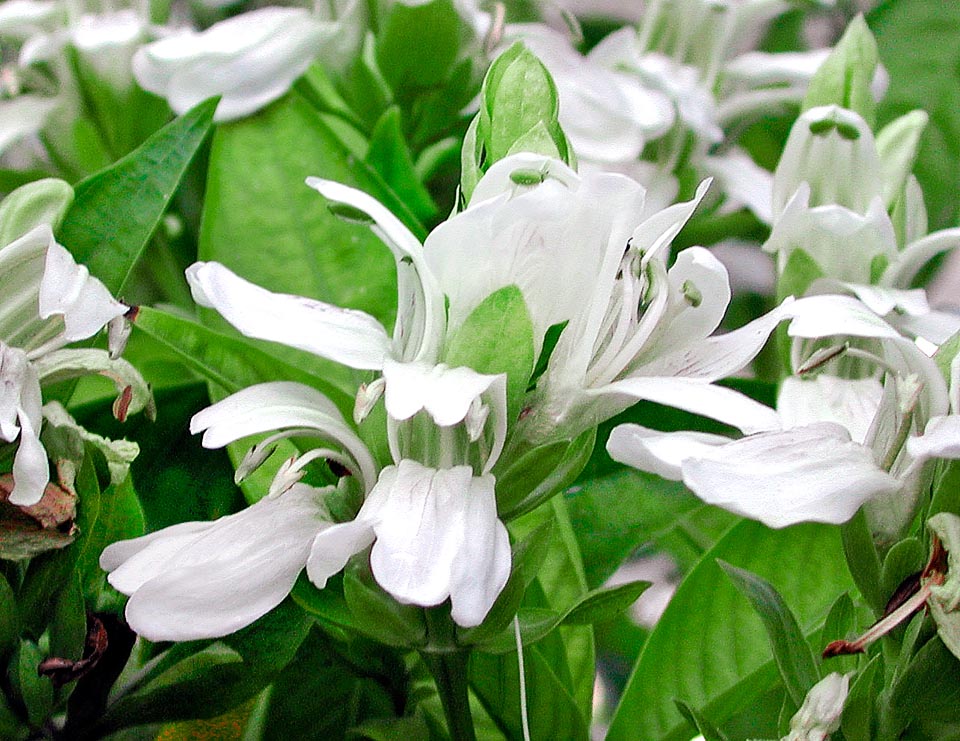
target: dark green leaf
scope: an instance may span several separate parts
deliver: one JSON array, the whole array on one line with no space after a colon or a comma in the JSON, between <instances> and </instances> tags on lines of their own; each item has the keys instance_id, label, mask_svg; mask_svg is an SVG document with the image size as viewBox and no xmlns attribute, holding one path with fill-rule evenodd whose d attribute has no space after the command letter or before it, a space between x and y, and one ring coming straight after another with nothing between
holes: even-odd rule
<instances>
[{"instance_id":1,"label":"dark green leaf","mask_svg":"<svg viewBox=\"0 0 960 741\"><path fill-rule=\"evenodd\" d=\"M779 682L775 665L769 661L770 646L761 620L715 562L718 558L752 571L771 582L789 603L806 635L820 626L837 595L851 588L836 528L809 524L773 531L756 522L744 521L729 530L686 576L648 639L610 727L608 739L688 740L691 735L673 700L678 699L702 710L731 737L744 739L726 728L726 722L749 708L755 721L763 718L760 701L776 689ZM782 700L777 698L771 722L775 728Z\"/></svg>"},{"instance_id":2,"label":"dark green leaf","mask_svg":"<svg viewBox=\"0 0 960 741\"><path fill-rule=\"evenodd\" d=\"M208 134L217 100L202 103L155 134L141 146L103 172L98 173L76 185L75 199L67 213L58 235L60 241L72 251L77 260L87 265L113 294L120 294L128 275L165 212L184 173Z\"/></svg>"},{"instance_id":3,"label":"dark green leaf","mask_svg":"<svg viewBox=\"0 0 960 741\"><path fill-rule=\"evenodd\" d=\"M388 645L406 648L422 646L426 640L426 627L422 609L416 606L400 604L375 583L367 560L355 559L345 570L343 582L346 602L354 618L354 624L373 638Z\"/></svg>"},{"instance_id":4,"label":"dark green leaf","mask_svg":"<svg viewBox=\"0 0 960 741\"><path fill-rule=\"evenodd\" d=\"M395 106L387 110L378 121L371 135L369 147L365 159L404 202L419 219L429 221L437 216L438 210L429 193L419 179L409 147L405 139L401 125L401 113L399 108Z\"/></svg>"},{"instance_id":5,"label":"dark green leaf","mask_svg":"<svg viewBox=\"0 0 960 741\"><path fill-rule=\"evenodd\" d=\"M890 75L890 85L877 113L881 124L917 108L925 108L930 115L930 123L922 138L916 173L923 189L933 229L955 226L958 206L956 194L960 188L960 5L953 3L931 3L924 0L897 0L880 3L868 16L868 22L876 37L882 64Z\"/></svg>"},{"instance_id":6,"label":"dark green leaf","mask_svg":"<svg viewBox=\"0 0 960 741\"><path fill-rule=\"evenodd\" d=\"M446 77L459 52L461 20L452 0L428 0L427 2L409 3L391 3L389 13L381 23L376 43L376 56L378 66L394 91L401 99L424 89L439 85ZM429 43L423 43L423 29L429 29Z\"/></svg>"},{"instance_id":7,"label":"dark green leaf","mask_svg":"<svg viewBox=\"0 0 960 741\"><path fill-rule=\"evenodd\" d=\"M841 720L841 729L845 741L873 741L876 737L875 733L876 717L876 681L883 664L882 656L875 656L858 675L852 683L844 708Z\"/></svg>"},{"instance_id":8,"label":"dark green leaf","mask_svg":"<svg viewBox=\"0 0 960 741\"><path fill-rule=\"evenodd\" d=\"M19 632L19 621L17 611L17 605L15 593L6 578L0 573L0 666L5 665L7 658L16 649Z\"/></svg>"},{"instance_id":9,"label":"dark green leaf","mask_svg":"<svg viewBox=\"0 0 960 741\"><path fill-rule=\"evenodd\" d=\"M812 647L815 654L821 651L830 643L836 640L849 640L855 636L858 624L855 606L849 594L845 592L835 601L828 614L819 637L813 643ZM823 669L845 673L856 668L857 656L840 656L832 658Z\"/></svg>"},{"instance_id":10,"label":"dark green leaf","mask_svg":"<svg viewBox=\"0 0 960 741\"><path fill-rule=\"evenodd\" d=\"M677 700L676 703L678 709L686 719L699 733L707 741L727 741L722 732L697 710L692 707L683 701Z\"/></svg>"},{"instance_id":11,"label":"dark green leaf","mask_svg":"<svg viewBox=\"0 0 960 741\"><path fill-rule=\"evenodd\" d=\"M108 731L130 725L196 718L215 717L261 691L293 658L308 632L311 622L299 607L288 600L249 626L214 643L178 644L187 653L183 659L172 664L160 664L136 690L120 698L109 709L100 730Z\"/></svg>"},{"instance_id":12,"label":"dark green leaf","mask_svg":"<svg viewBox=\"0 0 960 741\"><path fill-rule=\"evenodd\" d=\"M585 741L589 736L586 723L567 687L562 683L536 646L524 650L527 709L530 726L531 738ZM506 737L512 739L522 738L520 715L519 680L517 653L495 656L476 652L471 658L470 675L471 687L488 713Z\"/></svg>"},{"instance_id":13,"label":"dark green leaf","mask_svg":"<svg viewBox=\"0 0 960 741\"><path fill-rule=\"evenodd\" d=\"M763 622L782 679L796 706L801 706L807 692L820 679L815 660L794 615L782 597L770 583L747 570L738 568L719 560L720 565L731 579L743 596L747 598Z\"/></svg>"},{"instance_id":14,"label":"dark green leaf","mask_svg":"<svg viewBox=\"0 0 960 741\"><path fill-rule=\"evenodd\" d=\"M54 697L53 686L49 678L38 675L37 668L45 656L38 646L33 641L23 640L20 645L16 663L17 683L21 698L25 706L30 723L37 728L44 724L52 710Z\"/></svg>"},{"instance_id":15,"label":"dark green leaf","mask_svg":"<svg viewBox=\"0 0 960 741\"><path fill-rule=\"evenodd\" d=\"M861 510L841 528L845 556L855 583L875 614L880 615L883 611L889 596L884 593L880 560L865 516Z\"/></svg>"}]
</instances>

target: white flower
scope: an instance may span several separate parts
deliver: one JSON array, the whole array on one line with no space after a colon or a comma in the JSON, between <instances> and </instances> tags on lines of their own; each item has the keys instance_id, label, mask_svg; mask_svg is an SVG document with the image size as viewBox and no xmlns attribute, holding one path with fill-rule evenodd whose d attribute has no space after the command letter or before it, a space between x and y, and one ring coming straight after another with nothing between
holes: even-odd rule
<instances>
[{"instance_id":1,"label":"white flower","mask_svg":"<svg viewBox=\"0 0 960 741\"><path fill-rule=\"evenodd\" d=\"M215 95L222 95L215 117L218 122L247 116L282 96L318 56L328 53L332 64L343 64L344 50L360 33L355 16L360 12L358 0L348 0L337 5L337 19L326 19L303 8L265 7L221 21L202 32L184 31L152 43L139 50L133 60L134 75L144 89L166 98L175 112L183 113L205 99Z\"/></svg>"},{"instance_id":2,"label":"white flower","mask_svg":"<svg viewBox=\"0 0 960 741\"><path fill-rule=\"evenodd\" d=\"M790 732L782 741L828 741L833 733L839 730L843 708L847 698L851 673L841 675L833 671L821 680L809 690L800 709L790 720Z\"/></svg>"},{"instance_id":3,"label":"white flower","mask_svg":"<svg viewBox=\"0 0 960 741\"><path fill-rule=\"evenodd\" d=\"M69 252L56 242L49 226L37 227L0 250L0 423L0 438L8 442L19 441L13 469L15 485L9 500L14 504L27 505L38 502L49 479L47 459L39 439L41 420L41 382L48 377L69 377L96 365L95 370L107 372L114 364L102 350L71 351L61 350L66 344L90 337L112 320L124 314L128 308L113 299L105 287L82 266L76 264ZM83 353L78 362L76 352Z\"/></svg>"},{"instance_id":4,"label":"white flower","mask_svg":"<svg viewBox=\"0 0 960 741\"><path fill-rule=\"evenodd\" d=\"M567 322L545 371L527 402L522 424L524 437L535 442L571 437L644 398L712 416L752 430L769 427L776 419L767 409L730 390L711 383L741 368L755 356L780 318L773 314L724 337L706 340L719 324L730 297L725 268L703 248L684 250L671 270L666 269L670 243L695 209L707 186L703 184L694 200L651 213L645 206L643 188L618 175L589 173L581 178L559 162L525 153L496 162L477 186L468 209L439 226L426 242L426 258L449 300L449 322L454 327L490 292L514 283L523 291L533 321L538 350L548 327ZM519 187L510 176L517 170L543 173L543 182ZM478 254L489 256L481 268L475 259ZM461 269L466 263L476 266L469 274Z\"/></svg>"},{"instance_id":5,"label":"white flower","mask_svg":"<svg viewBox=\"0 0 960 741\"><path fill-rule=\"evenodd\" d=\"M954 228L926 234L926 216L916 181L908 173L909 155L893 156L890 132L916 125L909 116L880 133L889 155L883 159L870 128L858 114L832 105L807 110L794 125L774 177L774 227L763 250L777 254L778 269L782 274L795 250L803 250L824 274L807 289L810 294L843 293L853 295L906 334L939 344L960 329L960 316L931 309L922 290L910 288L918 272L933 256L960 246L960 229ZM904 212L899 229L887 212L896 200Z\"/></svg>"},{"instance_id":6,"label":"white flower","mask_svg":"<svg viewBox=\"0 0 960 741\"><path fill-rule=\"evenodd\" d=\"M777 410L784 429L758 433L736 440L717 435L685 432L667 433L627 424L613 430L607 448L614 459L674 480L683 480L701 499L777 528L804 521L844 523L866 502L872 502L875 529L886 534L897 528L916 505L920 485L918 464L910 451L911 440L922 430L926 420L943 414L947 406L946 389L934 363L899 333L854 299L838 296L819 296L799 300L790 306L795 369L831 368L831 373L808 379L796 376L786 379L780 391ZM823 337L835 344L823 346Z\"/></svg>"},{"instance_id":7,"label":"white flower","mask_svg":"<svg viewBox=\"0 0 960 741\"><path fill-rule=\"evenodd\" d=\"M378 472L372 456L329 400L313 389L296 383L276 382L249 387L196 414L190 430L204 433L203 445L214 448L256 433L279 430L250 451L253 467L260 464L275 441L290 436L317 437L334 446L315 448L280 470L271 493L246 510L210 523L184 523L132 541L114 544L105 550L100 560L115 588L131 596L126 613L131 627L151 640L183 640L225 635L251 623L277 605L289 592L303 567L319 589L355 555L373 544L370 564L377 582L399 602L434 606L450 598L454 620L465 628L481 623L509 577L511 559L507 531L497 518L493 475L476 476L469 465L436 469L405 459ZM354 520L334 524L325 500L337 493L335 488L316 489L295 482L305 464L319 458L338 462L348 473L338 489L354 479L366 497Z\"/></svg>"}]
</instances>

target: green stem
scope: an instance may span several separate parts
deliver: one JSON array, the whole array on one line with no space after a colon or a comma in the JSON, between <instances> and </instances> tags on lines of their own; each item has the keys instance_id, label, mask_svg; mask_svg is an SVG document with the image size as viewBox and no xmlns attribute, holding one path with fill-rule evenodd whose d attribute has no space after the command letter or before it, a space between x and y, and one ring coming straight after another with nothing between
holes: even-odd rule
<instances>
[{"instance_id":1,"label":"green stem","mask_svg":"<svg viewBox=\"0 0 960 741\"><path fill-rule=\"evenodd\" d=\"M469 702L467 672L469 653L466 649L456 646L454 639L454 626L449 614L437 609L425 609L429 641L427 648L422 650L421 654L435 681L438 689L451 738L455 741L475 741L476 737Z\"/></svg>"}]
</instances>

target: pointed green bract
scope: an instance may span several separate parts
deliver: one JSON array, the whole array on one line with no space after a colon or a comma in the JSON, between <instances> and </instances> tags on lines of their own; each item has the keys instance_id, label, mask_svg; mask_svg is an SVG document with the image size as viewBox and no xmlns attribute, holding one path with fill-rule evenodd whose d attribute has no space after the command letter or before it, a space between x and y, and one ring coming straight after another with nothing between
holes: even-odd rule
<instances>
[{"instance_id":1,"label":"pointed green bract","mask_svg":"<svg viewBox=\"0 0 960 741\"><path fill-rule=\"evenodd\" d=\"M164 214L183 176L209 133L217 100L211 99L199 105L156 133L141 146L105 170L86 179L75 187L76 195L57 234L59 240L115 295L121 293L127 278Z\"/></svg>"},{"instance_id":2,"label":"pointed green bract","mask_svg":"<svg viewBox=\"0 0 960 741\"><path fill-rule=\"evenodd\" d=\"M876 105L871 88L878 61L877 44L862 16L857 16L850 24L830 55L811 80L802 105L803 110L831 104L854 111L864 118L872 127L876 118Z\"/></svg>"}]
</instances>

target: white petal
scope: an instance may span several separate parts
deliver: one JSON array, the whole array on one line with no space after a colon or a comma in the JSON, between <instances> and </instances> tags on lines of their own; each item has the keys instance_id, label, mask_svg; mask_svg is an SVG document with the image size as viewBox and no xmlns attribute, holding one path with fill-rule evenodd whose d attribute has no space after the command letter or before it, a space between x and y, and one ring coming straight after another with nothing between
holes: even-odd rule
<instances>
[{"instance_id":1,"label":"white petal","mask_svg":"<svg viewBox=\"0 0 960 741\"><path fill-rule=\"evenodd\" d=\"M745 367L761 350L779 323L791 315L793 300L787 300L770 312L731 332L707 338L656 358L642 367L644 375L679 376L714 381L729 376Z\"/></svg>"},{"instance_id":2,"label":"white petal","mask_svg":"<svg viewBox=\"0 0 960 741\"><path fill-rule=\"evenodd\" d=\"M215 119L221 121L242 117L255 111L283 95L297 77L303 73L317 55L329 28L305 9L266 7L219 22L201 33L188 32L177 34L145 46L133 58L133 73L143 88L166 98L176 113L183 113L202 101L215 95L222 95Z\"/></svg>"},{"instance_id":3,"label":"white petal","mask_svg":"<svg viewBox=\"0 0 960 741\"><path fill-rule=\"evenodd\" d=\"M784 378L778 395L777 408L785 428L799 427L817 422L833 422L846 428L855 442L863 444L879 406L883 391L881 383L874 378L844 379L824 374L808 379L792 376Z\"/></svg>"},{"instance_id":4,"label":"white petal","mask_svg":"<svg viewBox=\"0 0 960 741\"><path fill-rule=\"evenodd\" d=\"M345 309L303 297L271 292L241 278L219 263L197 262L188 269L186 274L196 303L215 309L245 336L277 342L315 354L357 369L381 369L384 357L390 352L391 343L385 329L375 318L361 311Z\"/></svg>"},{"instance_id":5,"label":"white petal","mask_svg":"<svg viewBox=\"0 0 960 741\"><path fill-rule=\"evenodd\" d=\"M42 97L35 95L22 95L12 99L0 101L0 153L2 153L19 140L27 136L38 134L45 125L48 117L60 103L59 99Z\"/></svg>"},{"instance_id":6,"label":"white petal","mask_svg":"<svg viewBox=\"0 0 960 741\"><path fill-rule=\"evenodd\" d=\"M333 525L319 533L313 541L306 566L309 579L320 589L324 588L329 578L343 569L350 557L370 546L375 536L371 524L364 520L357 520Z\"/></svg>"},{"instance_id":7,"label":"white petal","mask_svg":"<svg viewBox=\"0 0 960 741\"><path fill-rule=\"evenodd\" d=\"M491 387L498 376L480 374L467 367L450 368L444 365L431 365L419 363L400 363L388 359L384 364L383 372L386 383L385 402L388 413L396 420L407 420L421 410L426 410L437 424L444 427L459 423L465 418L472 402Z\"/></svg>"},{"instance_id":8,"label":"white petal","mask_svg":"<svg viewBox=\"0 0 960 741\"><path fill-rule=\"evenodd\" d=\"M806 521L840 524L851 518L863 503L875 497L892 494L900 489L900 483L877 466L870 450L851 441L846 429L831 423L817 424L780 432L761 433L728 444L683 462L683 479L687 486L705 501L776 528Z\"/></svg>"},{"instance_id":9,"label":"white petal","mask_svg":"<svg viewBox=\"0 0 960 741\"><path fill-rule=\"evenodd\" d=\"M377 538L371 553L371 566L377 582L399 601L424 606L438 605L449 597L453 588L465 588L457 562L466 546L469 502L474 493L493 490L493 477L489 475L476 479L468 466L437 470L427 468L413 461L403 459L398 467L385 469L380 481L369 499L377 514L374 526ZM472 564L481 573L482 594L499 582L501 554L495 543L494 549L484 549L486 561ZM482 603L468 590L465 596L469 605ZM480 513L472 513L470 522L475 523L478 517L483 518L483 506Z\"/></svg>"},{"instance_id":10,"label":"white petal","mask_svg":"<svg viewBox=\"0 0 960 741\"><path fill-rule=\"evenodd\" d=\"M611 431L606 447L607 451L614 460L644 471L650 472L671 480L682 480L682 464L684 460L706 454L711 448L728 443L731 439L721 436L704 433L683 431L675 432L663 432L646 428L635 424L624 424L616 427Z\"/></svg>"},{"instance_id":11,"label":"white petal","mask_svg":"<svg viewBox=\"0 0 960 741\"><path fill-rule=\"evenodd\" d=\"M30 371L23 389L18 416L20 431L18 446L15 456L12 470L14 481L14 487L9 497L10 503L21 506L35 504L40 501L49 479L49 466L46 453L39 439L41 420L40 401L40 387L35 375Z\"/></svg>"},{"instance_id":12,"label":"white petal","mask_svg":"<svg viewBox=\"0 0 960 741\"><path fill-rule=\"evenodd\" d=\"M883 339L900 339L900 334L892 327L859 301L850 297L829 295L805 297L794 302L789 311L793 318L788 329L788 334L792 337L814 339L835 336L848 336Z\"/></svg>"},{"instance_id":13,"label":"white petal","mask_svg":"<svg viewBox=\"0 0 960 741\"><path fill-rule=\"evenodd\" d=\"M941 345L954 335L960 330L960 314L949 311L931 311L921 315L907 315L891 317L891 321L902 333L915 337L920 337L936 345Z\"/></svg>"},{"instance_id":14,"label":"white petal","mask_svg":"<svg viewBox=\"0 0 960 741\"><path fill-rule=\"evenodd\" d=\"M885 285L893 287L908 287L922 267L931 259L938 254L955 249L960 245L960 227L937 231L909 244L899 253L883 276L881 282Z\"/></svg>"},{"instance_id":15,"label":"white petal","mask_svg":"<svg viewBox=\"0 0 960 741\"><path fill-rule=\"evenodd\" d=\"M597 390L589 390L588 394L595 397L617 396L650 401L680 409L711 418L734 426L747 433L765 430L777 429L781 426L777 412L734 390L712 384L700 379L677 377L652 377L638 376L621 380Z\"/></svg>"},{"instance_id":16,"label":"white petal","mask_svg":"<svg viewBox=\"0 0 960 741\"><path fill-rule=\"evenodd\" d=\"M664 347L671 348L702 340L711 334L720 324L728 306L731 296L728 274L723 264L706 249L699 247L691 247L680 252L668 275L671 286L679 295L692 294L685 299L684 306L678 313L674 313L666 330L658 339L658 344Z\"/></svg>"},{"instance_id":17,"label":"white petal","mask_svg":"<svg viewBox=\"0 0 960 741\"><path fill-rule=\"evenodd\" d=\"M787 52L771 53L754 51L743 54L730 61L724 68L725 76L744 82L752 86L763 86L783 83L795 85L806 84L832 51L829 47L802 52Z\"/></svg>"},{"instance_id":18,"label":"white petal","mask_svg":"<svg viewBox=\"0 0 960 741\"><path fill-rule=\"evenodd\" d=\"M329 524L324 518L320 491L304 485L297 485L281 497L264 499L239 513L222 518L196 534L190 542L185 542L186 528L180 528L170 533L181 547L172 554L161 571L136 589L127 604L126 619L135 631L152 641L170 640L179 641L223 636L245 627L277 606L289 593L305 563L315 535ZM157 571L156 554L165 555L174 549L159 536L132 557L132 561L140 560L146 572Z\"/></svg>"},{"instance_id":19,"label":"white petal","mask_svg":"<svg viewBox=\"0 0 960 741\"><path fill-rule=\"evenodd\" d=\"M466 500L465 525L465 540L453 564L451 580L452 617L457 624L464 627L471 627L481 624L506 584L511 572L511 551L507 530L497 517L494 481L492 476L471 479L468 491L463 494Z\"/></svg>"},{"instance_id":20,"label":"white petal","mask_svg":"<svg viewBox=\"0 0 960 741\"><path fill-rule=\"evenodd\" d=\"M909 438L907 442L907 450L912 457L919 460L934 458L940 458L955 459L960 458L960 415L954 414L947 416L938 416L931 419L927 424L922 436Z\"/></svg>"},{"instance_id":21,"label":"white petal","mask_svg":"<svg viewBox=\"0 0 960 741\"><path fill-rule=\"evenodd\" d=\"M347 425L333 403L318 391L302 384L290 382L271 382L248 387L195 414L191 420L190 429L193 434L204 432L203 445L208 448L218 448L247 436L265 432L290 428L302 428L316 430L317 436L341 444L359 465L361 471L353 472L360 475L367 488L376 480L376 465L367 447Z\"/></svg>"},{"instance_id":22,"label":"white petal","mask_svg":"<svg viewBox=\"0 0 960 741\"><path fill-rule=\"evenodd\" d=\"M734 149L723 155L706 156L701 161L704 172L715 178L721 190L731 200L734 207L747 206L764 224L773 224L772 204L773 174L756 164L751 157L741 150Z\"/></svg>"},{"instance_id":23,"label":"white petal","mask_svg":"<svg viewBox=\"0 0 960 741\"><path fill-rule=\"evenodd\" d=\"M99 564L102 569L110 573L108 579L111 585L123 594L131 595L147 582L165 573L170 560L186 546L193 542L199 534L206 532L214 526L213 522L196 521L176 524L155 532L133 539L116 542L107 546L100 555Z\"/></svg>"},{"instance_id":24,"label":"white petal","mask_svg":"<svg viewBox=\"0 0 960 741\"><path fill-rule=\"evenodd\" d=\"M829 278L823 278L812 282L807 295L841 293L848 292L852 294L879 316L884 317L894 311L914 316L926 315L931 311L924 289L900 290L833 280Z\"/></svg>"},{"instance_id":25,"label":"white petal","mask_svg":"<svg viewBox=\"0 0 960 741\"><path fill-rule=\"evenodd\" d=\"M445 322L444 298L435 277L425 259L423 246L404 224L376 199L361 191L339 183L309 176L305 183L331 201L348 205L368 215L374 222L373 231L392 251L397 262L398 278L398 317L393 337L405 359L419 359L434 360L442 338ZM404 269L406 263L411 263L415 274L412 280L405 280ZM411 321L420 322L411 327Z\"/></svg>"}]
</instances>

